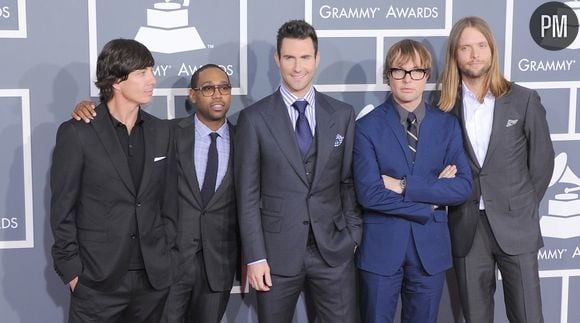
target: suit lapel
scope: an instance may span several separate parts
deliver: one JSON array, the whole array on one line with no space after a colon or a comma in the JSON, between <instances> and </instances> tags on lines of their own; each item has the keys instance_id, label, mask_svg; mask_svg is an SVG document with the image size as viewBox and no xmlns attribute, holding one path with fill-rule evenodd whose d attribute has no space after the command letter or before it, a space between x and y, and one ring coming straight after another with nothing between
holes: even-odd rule
<instances>
[{"instance_id":1,"label":"suit lapel","mask_svg":"<svg viewBox=\"0 0 580 323\"><path fill-rule=\"evenodd\" d=\"M193 115L180 121L179 120L176 136L178 159L180 164L183 167L182 172L191 191L193 196L200 205L202 204L198 180L194 164L194 149L193 149L195 142L195 126Z\"/></svg>"},{"instance_id":2,"label":"suit lapel","mask_svg":"<svg viewBox=\"0 0 580 323\"><path fill-rule=\"evenodd\" d=\"M384 106L388 124L390 128L398 142L403 152L408 165L411 170L413 163L413 158L411 154L410 150L408 146L408 141L406 137L406 130L402 126L400 122L400 117L397 111L391 95L387 100L388 103ZM418 144L421 145L421 143Z\"/></svg>"},{"instance_id":3,"label":"suit lapel","mask_svg":"<svg viewBox=\"0 0 580 323\"><path fill-rule=\"evenodd\" d=\"M154 158L159 156L153 156L155 150L157 134L157 129L155 124L152 118L145 112L141 110L141 117L144 121L143 125L144 147L144 159L143 171L139 189L137 193L143 192L143 190L148 184L150 180L152 171L153 163Z\"/></svg>"},{"instance_id":4,"label":"suit lapel","mask_svg":"<svg viewBox=\"0 0 580 323\"><path fill-rule=\"evenodd\" d=\"M499 140L506 140L502 134L504 130L507 111L510 104L510 97L511 96L507 95L496 99L494 106L493 117L493 121L491 134L489 143L484 161L484 165L490 160L497 146L500 145Z\"/></svg>"},{"instance_id":5,"label":"suit lapel","mask_svg":"<svg viewBox=\"0 0 580 323\"><path fill-rule=\"evenodd\" d=\"M322 176L329 156L333 149L335 149L334 144L336 140L336 135L339 134L336 128L335 124L334 108L328 103L324 97L316 93L316 106L315 110L316 122L316 145L317 145L315 169L313 183L312 185L315 186Z\"/></svg>"},{"instance_id":6,"label":"suit lapel","mask_svg":"<svg viewBox=\"0 0 580 323\"><path fill-rule=\"evenodd\" d=\"M129 191L136 196L136 192L129 168L126 156L120 144L112 124L105 104L100 104L96 109L97 116L95 118L91 123L104 147L111 161L119 176Z\"/></svg>"},{"instance_id":7,"label":"suit lapel","mask_svg":"<svg viewBox=\"0 0 580 323\"><path fill-rule=\"evenodd\" d=\"M265 104L269 105L262 113L264 118L265 124L270 130L271 135L278 144L278 146L290 164L297 174L306 185L308 185L308 181L306 177L301 153L299 151L294 131L284 102L278 89L270 98L270 102Z\"/></svg>"},{"instance_id":8,"label":"suit lapel","mask_svg":"<svg viewBox=\"0 0 580 323\"><path fill-rule=\"evenodd\" d=\"M466 127L465 122L464 110L462 96L460 95L457 100L455 106L452 111L458 119L461 126L465 150L472 164L477 166L478 168L482 168L478 161L472 146Z\"/></svg>"},{"instance_id":9,"label":"suit lapel","mask_svg":"<svg viewBox=\"0 0 580 323\"><path fill-rule=\"evenodd\" d=\"M226 188L230 186L230 182L233 178L232 174L233 170L233 160L234 148L233 143L234 129L232 125L228 121L228 127L230 138L230 152L228 160L228 166L225 174L221 182L213 196L209 201L208 206L209 206L219 200L221 195L225 194L229 194Z\"/></svg>"}]
</instances>

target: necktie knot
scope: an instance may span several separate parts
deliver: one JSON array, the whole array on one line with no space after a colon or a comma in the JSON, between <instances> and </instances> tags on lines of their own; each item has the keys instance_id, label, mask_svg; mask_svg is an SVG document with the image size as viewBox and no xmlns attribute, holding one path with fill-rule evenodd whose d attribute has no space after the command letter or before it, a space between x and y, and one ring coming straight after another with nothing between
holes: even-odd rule
<instances>
[{"instance_id":1,"label":"necktie knot","mask_svg":"<svg viewBox=\"0 0 580 323\"><path fill-rule=\"evenodd\" d=\"M304 114L305 112L305 110L308 104L308 102L304 100L297 100L299 101L295 101L292 105L300 114Z\"/></svg>"},{"instance_id":2,"label":"necktie knot","mask_svg":"<svg viewBox=\"0 0 580 323\"><path fill-rule=\"evenodd\" d=\"M216 142L216 140L219 135L217 132L211 132L209 135L211 139L212 142Z\"/></svg>"},{"instance_id":3,"label":"necktie knot","mask_svg":"<svg viewBox=\"0 0 580 323\"><path fill-rule=\"evenodd\" d=\"M408 114L407 121L409 125L414 125L416 126L417 119L416 115L412 112L411 112Z\"/></svg>"}]
</instances>

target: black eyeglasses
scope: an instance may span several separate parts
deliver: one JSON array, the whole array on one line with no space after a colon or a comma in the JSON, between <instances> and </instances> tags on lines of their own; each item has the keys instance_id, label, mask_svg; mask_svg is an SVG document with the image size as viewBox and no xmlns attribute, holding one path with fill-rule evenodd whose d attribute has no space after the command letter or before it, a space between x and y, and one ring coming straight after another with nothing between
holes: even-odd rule
<instances>
[{"instance_id":1,"label":"black eyeglasses","mask_svg":"<svg viewBox=\"0 0 580 323\"><path fill-rule=\"evenodd\" d=\"M389 72L392 78L396 80L401 80L405 78L407 74L409 74L412 80L421 80L427 75L428 71L428 69L417 69L407 70L399 68L390 68Z\"/></svg>"},{"instance_id":2,"label":"black eyeglasses","mask_svg":"<svg viewBox=\"0 0 580 323\"><path fill-rule=\"evenodd\" d=\"M206 85L201 87L193 88L193 90L197 91L201 91L202 95L206 97L209 97L214 95L216 90L217 89L221 95L227 95L231 94L231 90L232 88L231 84L221 84L219 85Z\"/></svg>"}]
</instances>

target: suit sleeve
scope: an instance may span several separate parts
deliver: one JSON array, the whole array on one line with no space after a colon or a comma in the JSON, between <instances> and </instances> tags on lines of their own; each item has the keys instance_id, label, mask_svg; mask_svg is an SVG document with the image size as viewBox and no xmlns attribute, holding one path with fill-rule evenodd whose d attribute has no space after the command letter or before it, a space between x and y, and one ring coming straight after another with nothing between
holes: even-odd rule
<instances>
[{"instance_id":1,"label":"suit sleeve","mask_svg":"<svg viewBox=\"0 0 580 323\"><path fill-rule=\"evenodd\" d=\"M541 201L548 187L552 174L554 166L554 151L546 118L546 113L545 109L541 103L540 98L536 91L532 91L528 103L525 119L524 129L528 143L528 169L538 198L538 202Z\"/></svg>"},{"instance_id":2,"label":"suit sleeve","mask_svg":"<svg viewBox=\"0 0 580 323\"><path fill-rule=\"evenodd\" d=\"M407 177L407 186L404 195L404 200L409 201L420 202L443 206L452 206L461 204L470 196L472 189L472 175L464 151L461 130L458 121L454 118L452 123L450 140L446 148L445 155L445 166L454 164L457 168L457 172L454 178L435 178L422 175L411 175Z\"/></svg>"},{"instance_id":3,"label":"suit sleeve","mask_svg":"<svg viewBox=\"0 0 580 323\"><path fill-rule=\"evenodd\" d=\"M52 248L52 254L55 270L65 284L69 283L73 278L80 275L83 267L78 252L76 220L76 206L82 180L83 170L83 157L82 144L78 133L72 124L67 122L62 124L57 131L56 144L54 149L50 174L51 199L50 222L54 240Z\"/></svg>"},{"instance_id":4,"label":"suit sleeve","mask_svg":"<svg viewBox=\"0 0 580 323\"><path fill-rule=\"evenodd\" d=\"M235 136L234 162L235 172L235 184L237 200L238 216L244 259L245 263L251 263L263 259L267 259L260 213L260 141L254 125L244 109L239 116Z\"/></svg>"},{"instance_id":5,"label":"suit sleeve","mask_svg":"<svg viewBox=\"0 0 580 323\"><path fill-rule=\"evenodd\" d=\"M365 209L391 216L397 216L412 221L424 224L431 218L432 206L429 204L405 201L402 195L386 189L382 180L376 153L376 147L370 137L364 124L357 123L355 130L353 170L356 195L360 204Z\"/></svg>"},{"instance_id":6,"label":"suit sleeve","mask_svg":"<svg viewBox=\"0 0 580 323\"><path fill-rule=\"evenodd\" d=\"M348 122L347 132L345 136L345 144L341 176L341 199L342 207L349 230L353 239L357 245L360 245L362 234L362 222L359 205L358 205L355 192L352 172L352 168L354 137L354 119L355 121L354 111L351 107Z\"/></svg>"},{"instance_id":7,"label":"suit sleeve","mask_svg":"<svg viewBox=\"0 0 580 323\"><path fill-rule=\"evenodd\" d=\"M174 134L175 130L175 122L169 121L164 121L169 129L168 133L169 137L168 142L169 140L167 156L168 156L167 171L165 182L165 187L161 215L164 221L167 242L168 246L173 254L172 259L177 262L177 254L179 250L178 237L178 227L179 219L177 183L177 160L175 144L175 138Z\"/></svg>"}]
</instances>

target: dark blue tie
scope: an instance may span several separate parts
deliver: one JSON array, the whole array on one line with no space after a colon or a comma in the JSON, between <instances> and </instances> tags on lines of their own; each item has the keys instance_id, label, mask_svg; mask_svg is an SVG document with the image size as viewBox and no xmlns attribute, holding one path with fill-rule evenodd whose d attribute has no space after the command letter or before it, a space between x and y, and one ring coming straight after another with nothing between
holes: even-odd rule
<instances>
[{"instance_id":1,"label":"dark blue tie","mask_svg":"<svg viewBox=\"0 0 580 323\"><path fill-rule=\"evenodd\" d=\"M296 136L299 148L303 157L308 153L310 146L312 142L312 134L308 120L305 114L305 110L307 106L308 102L303 100L295 101L292 105L299 113L298 120L297 118L295 129Z\"/></svg>"},{"instance_id":2,"label":"dark blue tie","mask_svg":"<svg viewBox=\"0 0 580 323\"><path fill-rule=\"evenodd\" d=\"M211 143L208 150L208 155L206 168L203 185L202 184L201 195L205 207L213 195L215 191L216 182L217 178L218 164L218 155L216 141L219 133L213 132L209 134L211 138Z\"/></svg>"}]
</instances>

